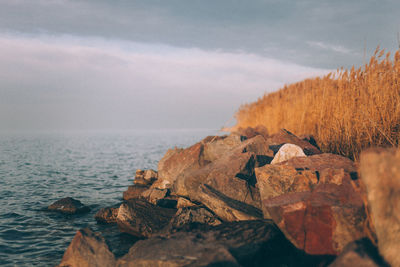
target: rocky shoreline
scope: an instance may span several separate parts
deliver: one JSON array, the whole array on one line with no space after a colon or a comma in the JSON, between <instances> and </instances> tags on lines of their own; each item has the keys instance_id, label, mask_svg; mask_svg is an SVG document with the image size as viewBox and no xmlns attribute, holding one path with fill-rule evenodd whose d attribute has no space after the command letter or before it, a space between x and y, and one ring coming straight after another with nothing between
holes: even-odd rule
<instances>
[{"instance_id":1,"label":"rocky shoreline","mask_svg":"<svg viewBox=\"0 0 400 267\"><path fill-rule=\"evenodd\" d=\"M105 207L99 210L95 216L96 222L117 224L120 231L139 238L126 255L115 257L102 236L88 228L79 230L66 250L59 266L353 266L400 266L396 251L400 226L397 213L400 199L395 193L400 190L400 153L395 150L369 150L362 154L360 164L344 157L321 152L315 140L310 136L298 137L285 130L270 136L264 127L242 129L227 136L210 136L186 149L175 148L168 150L158 165L158 170L137 170L133 183L123 194L124 202L116 207ZM85 208L78 203L80 212Z\"/></svg>"}]
</instances>

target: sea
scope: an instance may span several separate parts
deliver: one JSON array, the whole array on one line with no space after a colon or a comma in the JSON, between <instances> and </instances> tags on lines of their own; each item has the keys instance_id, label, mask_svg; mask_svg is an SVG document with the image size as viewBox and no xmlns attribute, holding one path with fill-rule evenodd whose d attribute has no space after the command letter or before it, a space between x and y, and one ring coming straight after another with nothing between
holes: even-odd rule
<instances>
[{"instance_id":1,"label":"sea","mask_svg":"<svg viewBox=\"0 0 400 267\"><path fill-rule=\"evenodd\" d=\"M54 266L60 263L62 256L78 229L88 227L99 232L105 237L110 248L117 256L122 256L136 240L133 236L120 233L115 225L107 225L97 224L93 217L101 207L118 206L122 201L122 194L133 181L135 169L157 169L157 163L169 148L190 146L207 136L217 134L217 130L206 129L188 130L142 130L118 132L22 133L0 133L0 266ZM78 215L65 215L46 211L46 207L55 201L65 197L73 197L91 208L90 213Z\"/></svg>"}]
</instances>

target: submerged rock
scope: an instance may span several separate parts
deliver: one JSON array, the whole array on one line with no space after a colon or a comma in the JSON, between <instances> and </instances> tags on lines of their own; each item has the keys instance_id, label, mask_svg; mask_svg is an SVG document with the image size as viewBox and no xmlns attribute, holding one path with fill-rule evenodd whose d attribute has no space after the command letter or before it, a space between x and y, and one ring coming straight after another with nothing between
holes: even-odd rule
<instances>
[{"instance_id":1,"label":"submerged rock","mask_svg":"<svg viewBox=\"0 0 400 267\"><path fill-rule=\"evenodd\" d=\"M103 267L112 267L116 265L116 261L114 256L109 249L103 237L99 234L94 232L89 228L85 228L78 231L65 252L60 264L59 263L58 267L90 267L94 266Z\"/></svg>"},{"instance_id":2,"label":"submerged rock","mask_svg":"<svg viewBox=\"0 0 400 267\"><path fill-rule=\"evenodd\" d=\"M70 197L66 197L57 201L50 205L47 209L50 211L54 211L67 214L75 214L89 212L91 209L87 206L83 205L79 200L74 199Z\"/></svg>"},{"instance_id":3,"label":"submerged rock","mask_svg":"<svg viewBox=\"0 0 400 267\"><path fill-rule=\"evenodd\" d=\"M360 159L360 175L366 187L368 203L371 213L373 223L375 227L379 250L388 263L393 266L400 266L400 200L400 149L372 149L362 152Z\"/></svg>"}]
</instances>

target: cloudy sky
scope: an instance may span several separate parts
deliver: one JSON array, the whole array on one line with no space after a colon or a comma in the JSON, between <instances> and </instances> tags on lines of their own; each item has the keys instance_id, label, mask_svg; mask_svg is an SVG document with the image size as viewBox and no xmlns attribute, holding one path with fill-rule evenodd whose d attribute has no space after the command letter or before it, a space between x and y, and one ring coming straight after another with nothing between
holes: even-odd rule
<instances>
[{"instance_id":1,"label":"cloudy sky","mask_svg":"<svg viewBox=\"0 0 400 267\"><path fill-rule=\"evenodd\" d=\"M108 0L79 1L65 0L0 0L0 131L59 130L90 130L166 128L202 128L219 129L228 121L241 104L253 101L265 93L276 90L284 84L323 74L340 67L360 66L365 60L364 49L367 59L378 45L389 51L395 51L398 46L398 33L400 29L400 2L396 0L331 1L325 0L253 0L249 1L239 0Z\"/></svg>"}]
</instances>

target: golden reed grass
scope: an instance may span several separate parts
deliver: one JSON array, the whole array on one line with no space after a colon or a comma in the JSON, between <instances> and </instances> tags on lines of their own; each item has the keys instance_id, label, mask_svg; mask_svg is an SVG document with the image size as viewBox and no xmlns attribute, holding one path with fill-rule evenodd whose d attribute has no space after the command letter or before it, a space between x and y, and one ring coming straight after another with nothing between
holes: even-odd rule
<instances>
[{"instance_id":1,"label":"golden reed grass","mask_svg":"<svg viewBox=\"0 0 400 267\"><path fill-rule=\"evenodd\" d=\"M285 86L279 91L265 95L255 102L241 106L235 115L238 124L233 129L252 127L263 124L271 134L283 127L297 135L312 134L316 139L322 151L340 154L355 159L362 149L372 146L398 146L400 138L400 50L396 52L393 58L378 47L368 63L357 69L345 70L341 69L320 78L307 79L297 83Z\"/></svg>"}]
</instances>

